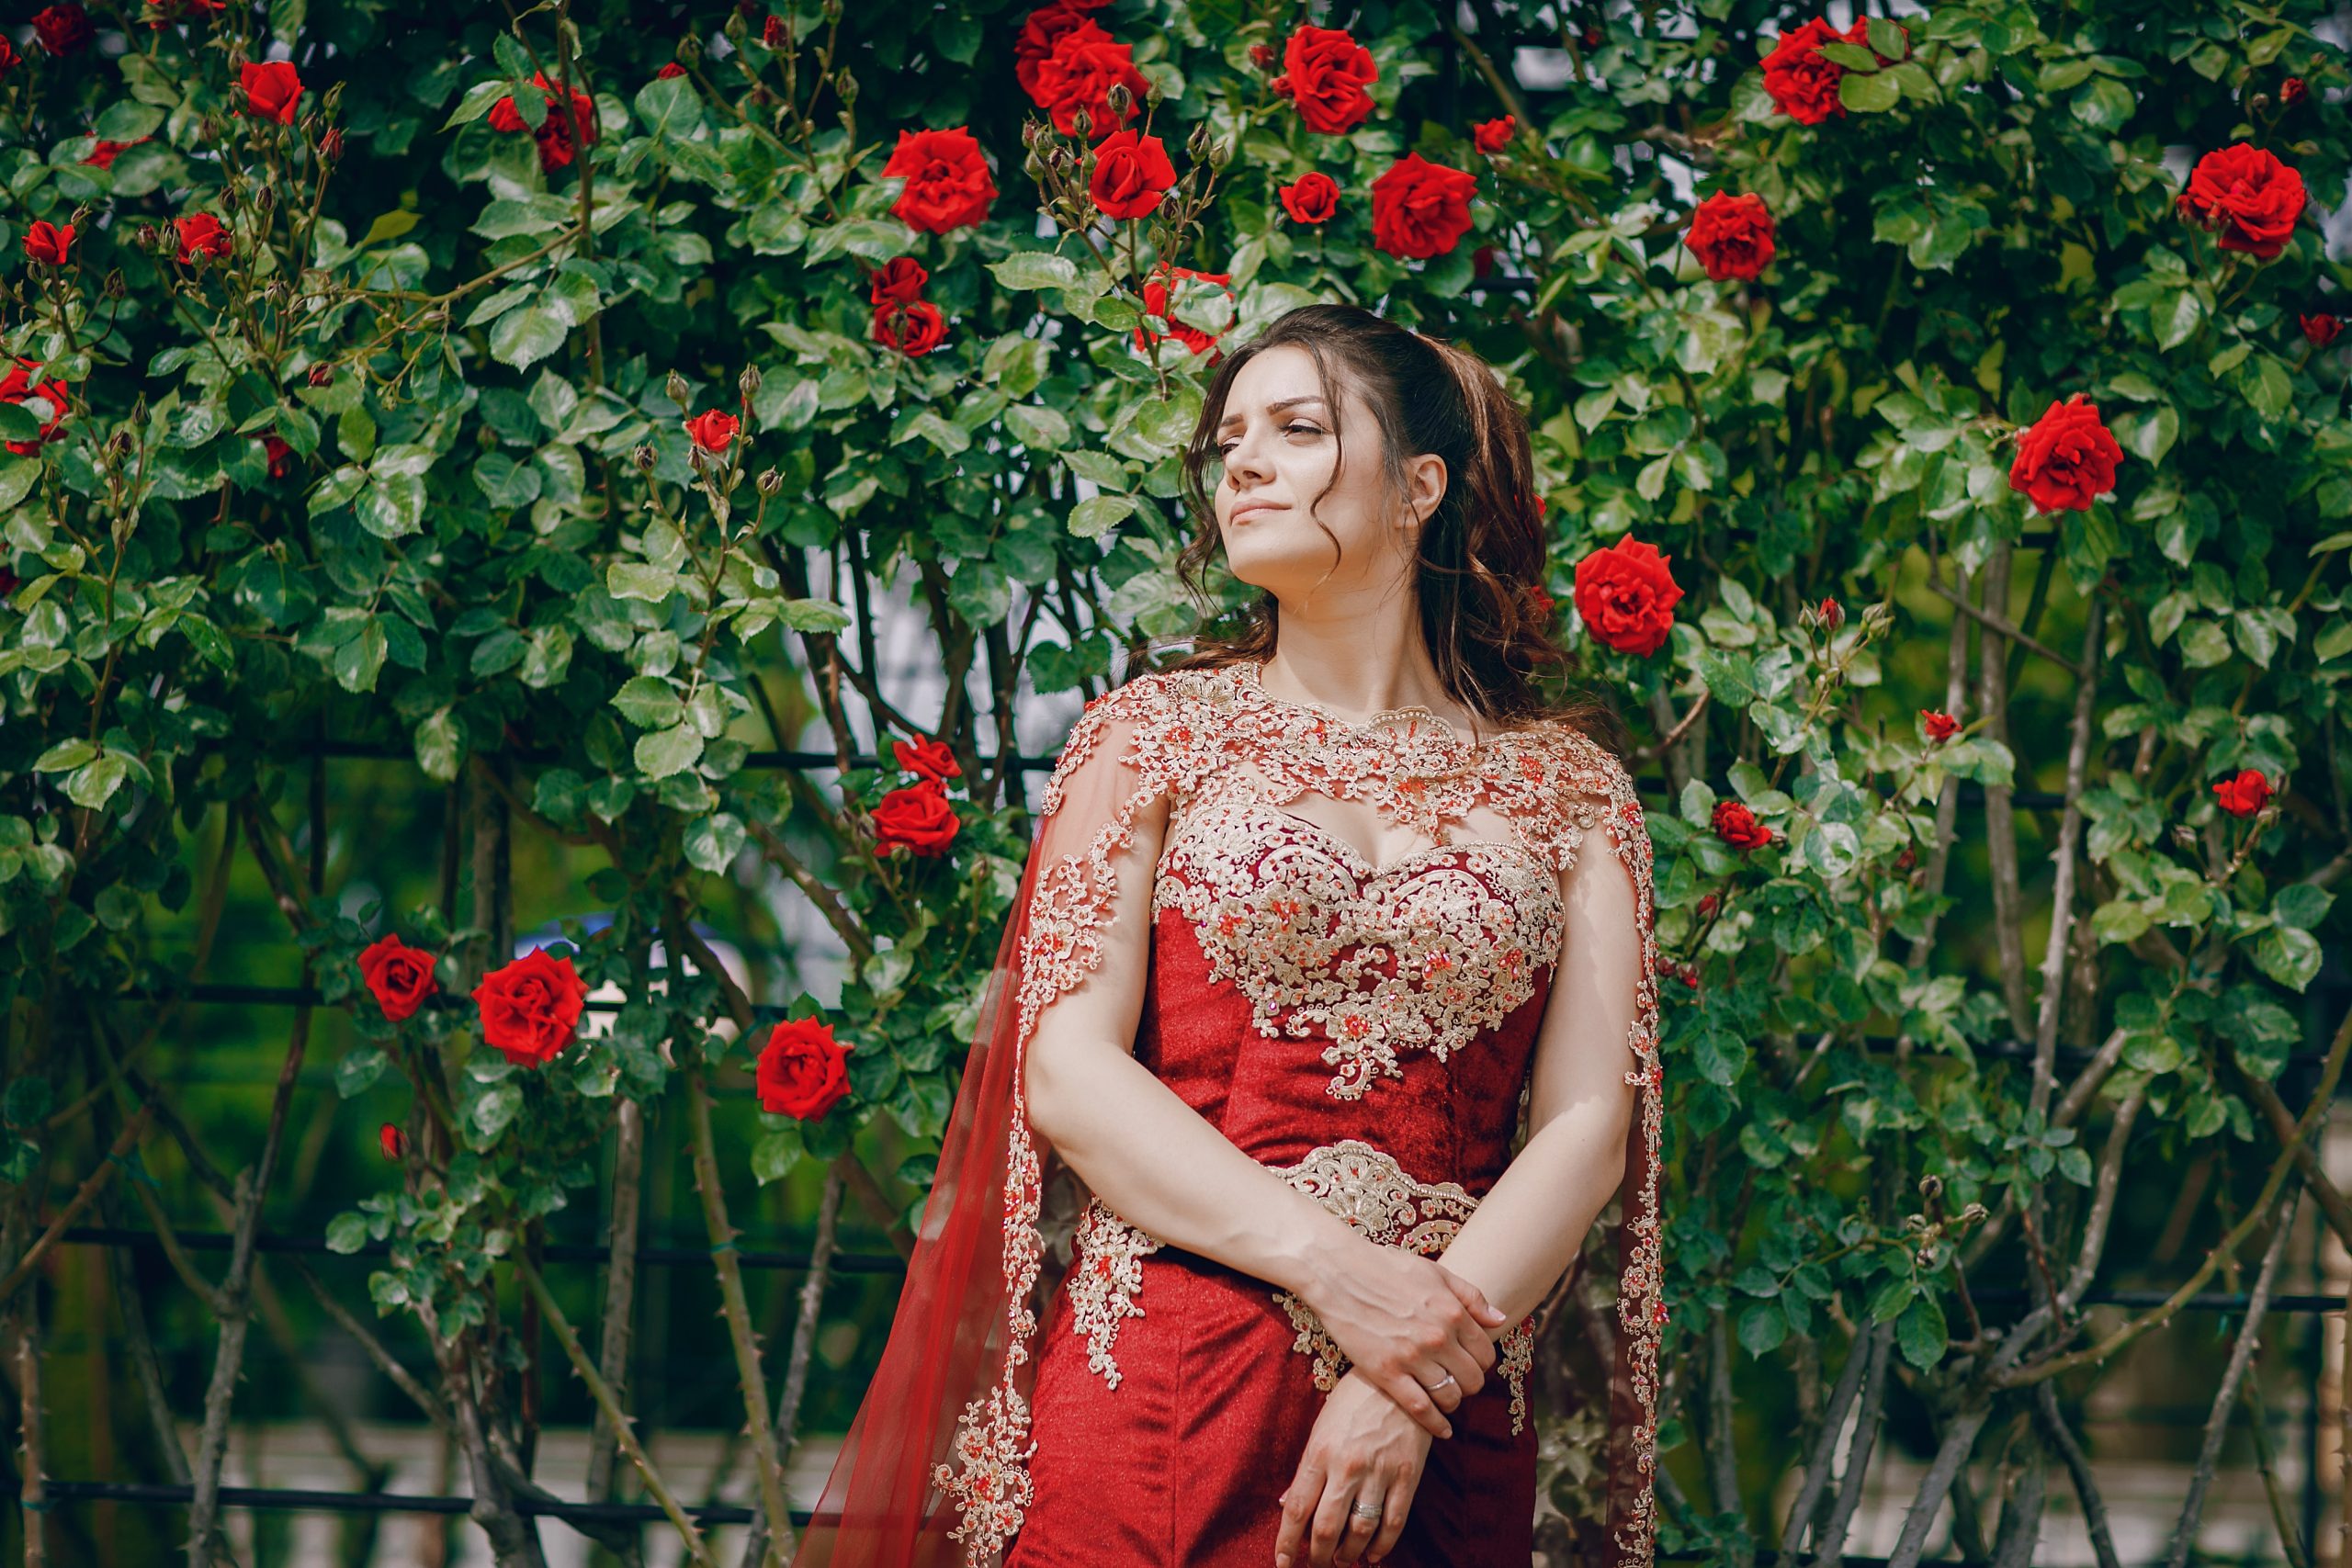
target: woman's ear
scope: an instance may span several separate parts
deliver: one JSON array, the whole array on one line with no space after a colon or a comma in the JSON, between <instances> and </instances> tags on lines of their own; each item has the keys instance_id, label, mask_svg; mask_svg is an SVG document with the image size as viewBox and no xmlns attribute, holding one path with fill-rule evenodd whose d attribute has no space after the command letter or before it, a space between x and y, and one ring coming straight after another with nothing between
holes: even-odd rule
<instances>
[{"instance_id":1,"label":"woman's ear","mask_svg":"<svg viewBox=\"0 0 2352 1568\"><path fill-rule=\"evenodd\" d=\"M1446 490L1447 476L1444 459L1434 454L1424 454L1412 459L1407 467L1406 525L1415 530L1427 522L1442 502Z\"/></svg>"}]
</instances>

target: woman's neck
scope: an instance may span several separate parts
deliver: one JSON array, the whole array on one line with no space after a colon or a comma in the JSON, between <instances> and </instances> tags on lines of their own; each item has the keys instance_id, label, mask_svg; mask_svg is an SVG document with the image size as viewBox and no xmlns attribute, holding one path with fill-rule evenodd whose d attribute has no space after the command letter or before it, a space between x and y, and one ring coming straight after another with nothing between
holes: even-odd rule
<instances>
[{"instance_id":1,"label":"woman's neck","mask_svg":"<svg viewBox=\"0 0 2352 1568\"><path fill-rule=\"evenodd\" d=\"M1486 728L1443 686L1415 625L1330 628L1284 620L1280 626L1275 649L1261 671L1261 685L1272 696L1317 705L1345 717L1362 718L1396 708L1420 705L1474 736Z\"/></svg>"}]
</instances>

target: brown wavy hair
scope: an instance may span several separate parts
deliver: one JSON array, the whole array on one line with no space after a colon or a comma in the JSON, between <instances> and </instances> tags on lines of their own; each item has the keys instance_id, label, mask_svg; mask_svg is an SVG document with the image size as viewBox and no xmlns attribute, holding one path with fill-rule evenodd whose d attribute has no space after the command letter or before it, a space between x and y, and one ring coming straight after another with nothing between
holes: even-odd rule
<instances>
[{"instance_id":1,"label":"brown wavy hair","mask_svg":"<svg viewBox=\"0 0 2352 1568\"><path fill-rule=\"evenodd\" d=\"M1623 758L1628 749L1624 727L1606 699L1576 686L1555 697L1538 684L1539 671L1577 669L1528 592L1544 577L1546 557L1526 418L1484 358L1468 349L1424 336L1352 303L1318 303L1291 310L1223 360L1206 389L1204 408L1182 458L1181 492L1194 520L1194 534L1177 558L1180 580L1204 604L1210 602L1205 570L1223 545L1206 471L1223 460L1216 443L1234 378L1256 355L1283 345L1304 349L1314 362L1345 463L1333 367L1369 408L1377 424L1389 493L1404 496L1406 457L1435 454L1446 464L1446 491L1419 530L1413 583L1425 645L1445 690L1471 711L1506 729L1548 720L1568 724ZM1176 668L1210 668L1271 657L1278 638L1279 605L1272 592L1261 592L1231 632L1204 632Z\"/></svg>"}]
</instances>

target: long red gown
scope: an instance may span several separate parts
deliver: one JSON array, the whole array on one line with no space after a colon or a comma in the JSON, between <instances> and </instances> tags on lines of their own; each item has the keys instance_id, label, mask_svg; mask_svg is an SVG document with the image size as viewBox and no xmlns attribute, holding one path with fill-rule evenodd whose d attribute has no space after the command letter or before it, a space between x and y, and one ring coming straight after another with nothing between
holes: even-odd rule
<instances>
[{"instance_id":1,"label":"long red gown","mask_svg":"<svg viewBox=\"0 0 2352 1568\"><path fill-rule=\"evenodd\" d=\"M1022 1111L1020 1055L1039 1012L1100 964L1119 855L1145 803L1168 799L1136 1056L1234 1144L1380 1243L1437 1256L1500 1175L1523 1134L1529 1069L1566 919L1556 881L1597 827L1634 878L1645 959L1625 1077L1640 1089L1613 1241L1618 1301L1610 1386L1586 1395L1606 1416L1607 1563L1639 1568L1651 1560L1659 1247L1655 1163L1660 1129L1647 837L1624 769L1589 738L1555 723L1501 732L1475 744L1420 706L1352 721L1266 694L1248 662L1143 675L1088 707L1049 782L1009 964L1010 1015L983 1027L997 1049L975 1054L942 1165L953 1213L926 1222L891 1343L797 1563L1045 1568L1269 1568L1287 1487L1324 1398L1347 1364L1309 1308L1274 1286L1142 1234L1055 1164ZM1531 1558L1538 1450L1530 1382L1532 1318L1512 1325L1482 1389L1453 1412L1453 1437L1434 1441L1392 1562L1403 1568L1525 1568ZM1424 842L1385 865L1286 805L1309 795L1366 803ZM968 1216L989 1198L985 1107L1009 1100L1001 1149L1001 1283L989 1285ZM1510 824L1507 837L1461 831L1472 810ZM1054 1195L1076 1210L1064 1271Z\"/></svg>"}]
</instances>

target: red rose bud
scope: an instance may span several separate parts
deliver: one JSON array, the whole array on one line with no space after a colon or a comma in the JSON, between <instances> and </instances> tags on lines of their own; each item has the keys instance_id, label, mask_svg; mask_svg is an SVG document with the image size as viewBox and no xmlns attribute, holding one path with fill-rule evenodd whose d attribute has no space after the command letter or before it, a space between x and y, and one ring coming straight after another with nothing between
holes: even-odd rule
<instances>
[{"instance_id":1,"label":"red rose bud","mask_svg":"<svg viewBox=\"0 0 2352 1568\"><path fill-rule=\"evenodd\" d=\"M2122 450L2098 415L2097 406L2078 392L2062 403L2054 400L2040 421L2021 433L2008 479L2011 489L2026 492L2039 511L2049 513L2064 510L2087 511L2099 495L2113 490Z\"/></svg>"},{"instance_id":2,"label":"red rose bud","mask_svg":"<svg viewBox=\"0 0 2352 1568\"><path fill-rule=\"evenodd\" d=\"M267 458L267 472L272 479L284 478L288 469L292 450L287 442L275 434L264 435L263 440Z\"/></svg>"},{"instance_id":3,"label":"red rose bud","mask_svg":"<svg viewBox=\"0 0 2352 1568\"><path fill-rule=\"evenodd\" d=\"M1549 620L1556 614L1556 602L1542 583L1530 583L1526 592L1530 613L1539 619Z\"/></svg>"},{"instance_id":4,"label":"red rose bud","mask_svg":"<svg viewBox=\"0 0 2352 1568\"><path fill-rule=\"evenodd\" d=\"M1717 837L1724 842L1743 851L1762 847L1770 843L1774 836L1770 828L1758 821L1748 807L1743 803L1726 800L1717 803L1712 817L1712 827Z\"/></svg>"},{"instance_id":5,"label":"red rose bud","mask_svg":"<svg viewBox=\"0 0 2352 1568\"><path fill-rule=\"evenodd\" d=\"M1957 718L1950 714L1934 710L1920 710L1919 716L1927 737L1931 742L1940 743L1948 740L1957 734L1961 727Z\"/></svg>"},{"instance_id":6,"label":"red rose bud","mask_svg":"<svg viewBox=\"0 0 2352 1568\"><path fill-rule=\"evenodd\" d=\"M869 298L872 304L916 302L928 281L929 273L914 256L903 255L894 258L877 270L870 280Z\"/></svg>"},{"instance_id":7,"label":"red rose bud","mask_svg":"<svg viewBox=\"0 0 2352 1568\"><path fill-rule=\"evenodd\" d=\"M1501 151L1509 144L1515 129L1515 116L1507 115L1475 125L1473 131L1474 145L1479 152L1491 155Z\"/></svg>"},{"instance_id":8,"label":"red rose bud","mask_svg":"<svg viewBox=\"0 0 2352 1568\"><path fill-rule=\"evenodd\" d=\"M386 1122L379 1127L379 1138L380 1149L385 1158L396 1160L401 1158L407 1147L407 1138L402 1129L395 1123Z\"/></svg>"},{"instance_id":9,"label":"red rose bud","mask_svg":"<svg viewBox=\"0 0 2352 1568\"><path fill-rule=\"evenodd\" d=\"M22 62L10 40L4 36L0 36L0 75L4 75Z\"/></svg>"},{"instance_id":10,"label":"red rose bud","mask_svg":"<svg viewBox=\"0 0 2352 1568\"><path fill-rule=\"evenodd\" d=\"M1371 183L1374 243L1384 252L1401 258L1426 259L1452 253L1473 224L1469 204L1477 186L1475 175L1425 160L1418 152L1409 152Z\"/></svg>"},{"instance_id":11,"label":"red rose bud","mask_svg":"<svg viewBox=\"0 0 2352 1568\"><path fill-rule=\"evenodd\" d=\"M200 265L204 259L230 256L232 249L232 236L215 215L199 212L177 217L173 220L178 241L177 259L180 263Z\"/></svg>"},{"instance_id":12,"label":"red rose bud","mask_svg":"<svg viewBox=\"0 0 2352 1568\"><path fill-rule=\"evenodd\" d=\"M1702 897L1697 905L1697 912L1700 918L1704 919L1713 918L1720 907L1720 898L1716 893L1710 893Z\"/></svg>"},{"instance_id":13,"label":"red rose bud","mask_svg":"<svg viewBox=\"0 0 2352 1568\"><path fill-rule=\"evenodd\" d=\"M1736 196L1718 190L1694 209L1684 242L1712 280L1757 278L1775 254L1775 222L1761 197L1749 193Z\"/></svg>"},{"instance_id":14,"label":"red rose bud","mask_svg":"<svg viewBox=\"0 0 2352 1568\"><path fill-rule=\"evenodd\" d=\"M2306 95L2307 87L2303 78L2290 76L2283 79L2278 91L2278 98L2282 107L2290 107L2301 101Z\"/></svg>"},{"instance_id":15,"label":"red rose bud","mask_svg":"<svg viewBox=\"0 0 2352 1568\"><path fill-rule=\"evenodd\" d=\"M331 127L321 136L319 143L319 154L322 160L329 162L339 160L345 152L345 135L341 127Z\"/></svg>"},{"instance_id":16,"label":"red rose bud","mask_svg":"<svg viewBox=\"0 0 2352 1568\"><path fill-rule=\"evenodd\" d=\"M831 1027L819 1019L788 1020L775 1026L758 1055L755 1074L757 1093L763 1111L807 1120L820 1119L848 1092L845 1059L848 1048L837 1041Z\"/></svg>"},{"instance_id":17,"label":"red rose bud","mask_svg":"<svg viewBox=\"0 0 2352 1568\"><path fill-rule=\"evenodd\" d=\"M713 409L683 423L695 447L714 455L723 454L740 429L740 419Z\"/></svg>"},{"instance_id":18,"label":"red rose bud","mask_svg":"<svg viewBox=\"0 0 2352 1568\"><path fill-rule=\"evenodd\" d=\"M889 212L918 231L938 233L977 225L985 220L999 191L978 143L967 127L900 131L894 151L881 172L885 178L901 178L906 183Z\"/></svg>"},{"instance_id":19,"label":"red rose bud","mask_svg":"<svg viewBox=\"0 0 2352 1568\"><path fill-rule=\"evenodd\" d=\"M294 65L288 62L248 62L240 67L240 83L245 96L245 112L266 120L289 125L294 122L303 86Z\"/></svg>"},{"instance_id":20,"label":"red rose bud","mask_svg":"<svg viewBox=\"0 0 2352 1568\"><path fill-rule=\"evenodd\" d=\"M387 934L362 951L357 960L364 980L386 1017L396 1022L413 1016L426 997L438 989L434 975L435 954L405 944L395 935ZM265 445L277 438L265 437Z\"/></svg>"},{"instance_id":21,"label":"red rose bud","mask_svg":"<svg viewBox=\"0 0 2352 1568\"><path fill-rule=\"evenodd\" d=\"M1821 601L1817 610L1817 618L1824 626L1833 631L1843 623L1844 615L1841 604L1833 596Z\"/></svg>"},{"instance_id":22,"label":"red rose bud","mask_svg":"<svg viewBox=\"0 0 2352 1568\"><path fill-rule=\"evenodd\" d=\"M873 809L872 818L877 851L888 853L901 848L917 856L943 855L960 829L960 821L936 779L925 777L917 784L888 791Z\"/></svg>"},{"instance_id":23,"label":"red rose bud","mask_svg":"<svg viewBox=\"0 0 2352 1568\"><path fill-rule=\"evenodd\" d=\"M2307 341L2317 348L2325 349L2336 340L2342 330L2343 322L2335 314L2323 313L2299 315L2301 329Z\"/></svg>"},{"instance_id":24,"label":"red rose bud","mask_svg":"<svg viewBox=\"0 0 2352 1568\"><path fill-rule=\"evenodd\" d=\"M2307 203L2307 191L2300 174L2268 152L2244 142L2203 155L2195 166L2179 204L2182 211L2221 233L2219 248L2241 252L2263 259L2274 258L2283 250Z\"/></svg>"},{"instance_id":25,"label":"red rose bud","mask_svg":"<svg viewBox=\"0 0 2352 1568\"><path fill-rule=\"evenodd\" d=\"M2272 788L2265 774L2258 770L2245 768L2231 778L2215 783L2211 787L2222 810L2242 818L2254 817L2263 810L2273 794Z\"/></svg>"},{"instance_id":26,"label":"red rose bud","mask_svg":"<svg viewBox=\"0 0 2352 1568\"><path fill-rule=\"evenodd\" d=\"M1272 68L1277 57L1272 46L1260 42L1250 47L1249 57L1252 63L1261 70Z\"/></svg>"},{"instance_id":27,"label":"red rose bud","mask_svg":"<svg viewBox=\"0 0 2352 1568\"><path fill-rule=\"evenodd\" d=\"M901 768L927 778L942 782L961 775L960 765L949 746L942 740L925 739L911 742L894 739L891 742L892 752Z\"/></svg>"},{"instance_id":28,"label":"red rose bud","mask_svg":"<svg viewBox=\"0 0 2352 1568\"><path fill-rule=\"evenodd\" d=\"M662 66L656 73L657 79L674 79L687 74L684 68L680 62L673 61Z\"/></svg>"},{"instance_id":29,"label":"red rose bud","mask_svg":"<svg viewBox=\"0 0 2352 1568\"><path fill-rule=\"evenodd\" d=\"M57 225L45 220L31 223L22 240L23 253L32 261L54 266L63 266L68 261L75 232L74 224Z\"/></svg>"},{"instance_id":30,"label":"red rose bud","mask_svg":"<svg viewBox=\"0 0 2352 1568\"><path fill-rule=\"evenodd\" d=\"M1588 632L1603 645L1623 652L1648 658L1666 643L1673 624L1672 607L1683 593L1669 573L1670 558L1629 535L1611 546L1588 554L1576 567L1574 594L1577 610Z\"/></svg>"},{"instance_id":31,"label":"red rose bud","mask_svg":"<svg viewBox=\"0 0 2352 1568\"><path fill-rule=\"evenodd\" d=\"M1338 186L1329 175L1320 171L1311 171L1293 184L1277 187L1277 196L1284 210L1295 222L1318 226L1337 215L1340 192Z\"/></svg>"},{"instance_id":32,"label":"red rose bud","mask_svg":"<svg viewBox=\"0 0 2352 1568\"><path fill-rule=\"evenodd\" d=\"M1475 249L1472 256L1475 277L1482 279L1490 275L1493 270L1496 247L1489 245L1481 245Z\"/></svg>"},{"instance_id":33,"label":"red rose bud","mask_svg":"<svg viewBox=\"0 0 2352 1568\"><path fill-rule=\"evenodd\" d=\"M584 1005L585 988L568 956L559 958L537 947L529 954L488 974L472 993L480 1010L483 1041L518 1066L539 1067L571 1043Z\"/></svg>"},{"instance_id":34,"label":"red rose bud","mask_svg":"<svg viewBox=\"0 0 2352 1568\"><path fill-rule=\"evenodd\" d=\"M1917 857L1915 850L1906 846L1896 858L1895 868L1898 872L1908 873L1917 865Z\"/></svg>"},{"instance_id":35,"label":"red rose bud","mask_svg":"<svg viewBox=\"0 0 2352 1568\"><path fill-rule=\"evenodd\" d=\"M333 364L323 362L311 367L308 373L308 382L311 387L323 389L333 385L335 379L335 372Z\"/></svg>"},{"instance_id":36,"label":"red rose bud","mask_svg":"<svg viewBox=\"0 0 2352 1568\"><path fill-rule=\"evenodd\" d=\"M763 45L772 51L782 49L786 40L785 28L782 19L773 15L767 15L763 20L761 35Z\"/></svg>"}]
</instances>

